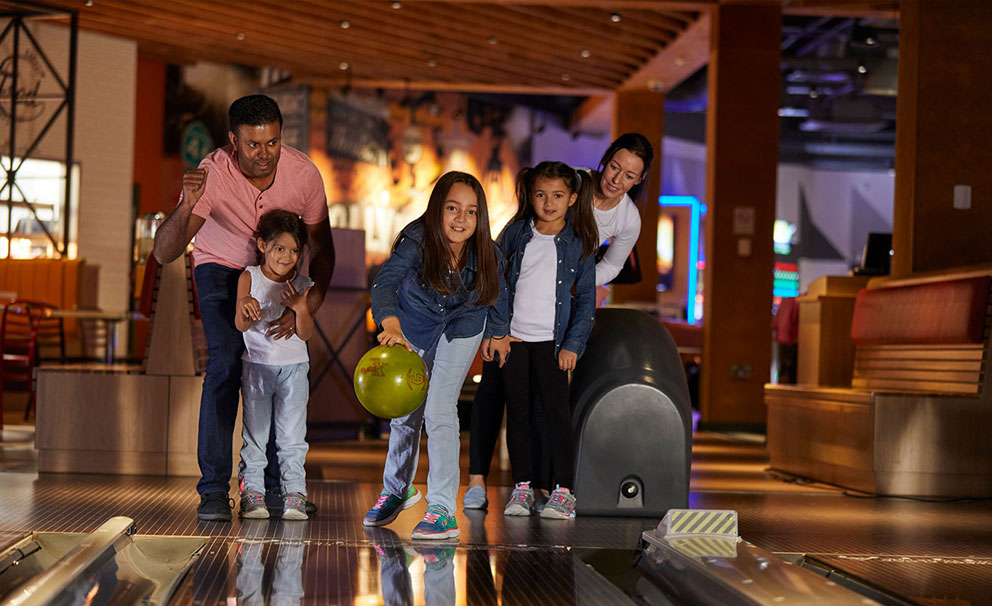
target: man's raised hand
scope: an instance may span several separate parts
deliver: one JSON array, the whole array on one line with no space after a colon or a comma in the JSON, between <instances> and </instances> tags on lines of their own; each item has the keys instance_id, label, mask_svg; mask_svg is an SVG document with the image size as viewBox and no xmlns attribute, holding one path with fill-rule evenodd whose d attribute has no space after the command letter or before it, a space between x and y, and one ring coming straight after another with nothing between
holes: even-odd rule
<instances>
[{"instance_id":1,"label":"man's raised hand","mask_svg":"<svg viewBox=\"0 0 992 606\"><path fill-rule=\"evenodd\" d=\"M204 191L209 169L205 168L186 171L183 176L183 200L191 207L195 205L201 197Z\"/></svg>"}]
</instances>

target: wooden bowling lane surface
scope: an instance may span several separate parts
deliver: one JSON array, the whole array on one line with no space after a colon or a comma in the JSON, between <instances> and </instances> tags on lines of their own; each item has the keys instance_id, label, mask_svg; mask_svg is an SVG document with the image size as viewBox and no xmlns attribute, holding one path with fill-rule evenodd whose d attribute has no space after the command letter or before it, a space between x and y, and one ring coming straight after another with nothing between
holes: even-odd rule
<instances>
[{"instance_id":1,"label":"wooden bowling lane surface","mask_svg":"<svg viewBox=\"0 0 992 606\"><path fill-rule=\"evenodd\" d=\"M26 471L0 472L0 545L9 545L33 531L91 532L112 515L133 517L139 534L206 537L206 548L178 588L173 604L259 603L344 604L424 603L485 604L636 604L637 571L633 561L641 532L657 525L657 519L582 517L566 522L502 516L502 507L509 495L509 485L490 485L488 511L458 511L457 518L462 534L458 543L436 545L410 541L410 534L427 507L422 500L386 528L368 530L360 520L379 492L384 443L313 444L308 466L310 499L319 506L318 516L306 522L261 521L199 522L196 517L195 479L43 474ZM986 501L935 502L857 497L832 487L787 483L765 473L766 458L761 444L700 434L694 447L691 508L735 509L739 514L741 536L768 550L781 553L804 553L920 604L992 604L992 505ZM415 483L424 492L425 465Z\"/></svg>"}]
</instances>

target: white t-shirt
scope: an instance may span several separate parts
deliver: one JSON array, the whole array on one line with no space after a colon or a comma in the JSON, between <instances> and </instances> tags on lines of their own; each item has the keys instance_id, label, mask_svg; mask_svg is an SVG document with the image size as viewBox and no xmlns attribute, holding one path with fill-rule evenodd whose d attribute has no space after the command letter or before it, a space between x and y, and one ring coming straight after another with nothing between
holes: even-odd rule
<instances>
[{"instance_id":1,"label":"white t-shirt","mask_svg":"<svg viewBox=\"0 0 992 606\"><path fill-rule=\"evenodd\" d=\"M282 293L287 290L287 282L276 282L266 277L259 266L250 266L246 268L251 278L250 295L260 303L261 320L255 320L243 334L246 347L242 359L248 362L270 365L284 365L309 362L307 343L294 333L289 339L274 339L266 335L270 322L278 319L286 309L282 302ZM314 282L309 278L298 273L290 281L298 293L304 292Z\"/></svg>"},{"instance_id":2,"label":"white t-shirt","mask_svg":"<svg viewBox=\"0 0 992 606\"><path fill-rule=\"evenodd\" d=\"M554 235L544 235L537 231L531 222L533 237L526 245L521 263L520 273L516 283L510 330L512 336L528 342L554 341L554 328L556 303L557 253Z\"/></svg>"},{"instance_id":3,"label":"white t-shirt","mask_svg":"<svg viewBox=\"0 0 992 606\"><path fill-rule=\"evenodd\" d=\"M594 216L598 231L598 238L600 245L609 238L610 244L604 256L596 265L596 286L602 286L617 276L635 244L639 236L641 224L639 213L637 208L629 196L625 193L622 199L614 208L605 211L594 208Z\"/></svg>"}]
</instances>

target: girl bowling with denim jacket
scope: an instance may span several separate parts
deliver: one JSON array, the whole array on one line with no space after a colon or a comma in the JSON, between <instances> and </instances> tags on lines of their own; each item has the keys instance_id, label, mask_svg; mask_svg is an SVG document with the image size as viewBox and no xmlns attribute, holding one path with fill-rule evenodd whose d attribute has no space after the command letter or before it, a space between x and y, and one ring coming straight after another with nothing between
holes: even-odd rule
<instances>
[{"instance_id":1,"label":"girl bowling with denim jacket","mask_svg":"<svg viewBox=\"0 0 992 606\"><path fill-rule=\"evenodd\" d=\"M507 294L499 254L491 238L485 194L477 178L462 172L449 172L438 179L423 215L405 227L397 237L390 256L376 276L371 291L373 319L382 330L377 339L382 346L402 346L421 355L427 366L430 378L426 402L410 414L392 420L381 494L363 520L365 526L387 525L422 497L413 484L418 461L421 427L427 425L429 462L426 515L413 531L413 539L443 539L460 535L454 515L459 478L459 430L456 406L461 387L481 343L483 358L505 360L509 349L507 317Z\"/></svg>"},{"instance_id":2,"label":"girl bowling with denim jacket","mask_svg":"<svg viewBox=\"0 0 992 606\"><path fill-rule=\"evenodd\" d=\"M535 167L522 170L517 180L517 193L520 206L517 214L500 236L499 243L507 259L511 353L501 372L507 403L507 443L515 487L504 510L504 515L530 515L534 502L530 413L532 387L538 391L548 423L550 443L557 485L540 515L546 519L570 519L574 517L575 498L571 491L574 483L574 449L568 392L568 371L573 370L593 326L595 307L595 251L598 245L596 227L592 209L592 185L589 176L559 162L542 162Z\"/></svg>"}]
</instances>

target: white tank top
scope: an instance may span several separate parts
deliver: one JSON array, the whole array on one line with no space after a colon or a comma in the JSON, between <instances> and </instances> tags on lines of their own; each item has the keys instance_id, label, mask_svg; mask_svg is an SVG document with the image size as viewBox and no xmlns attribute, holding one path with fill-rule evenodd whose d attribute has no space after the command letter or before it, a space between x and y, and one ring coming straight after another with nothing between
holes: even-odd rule
<instances>
[{"instance_id":1,"label":"white tank top","mask_svg":"<svg viewBox=\"0 0 992 606\"><path fill-rule=\"evenodd\" d=\"M246 348L242 359L249 362L270 365L284 365L309 362L307 344L294 333L289 339L274 339L265 335L269 328L269 323L279 318L286 309L282 302L282 293L288 290L287 282L276 282L266 277L259 266L250 266L245 269L250 274L251 280L250 295L259 302L261 310L261 320L255 320L243 334ZM297 292L304 292L314 282L309 278L298 273L290 281Z\"/></svg>"}]
</instances>

